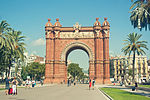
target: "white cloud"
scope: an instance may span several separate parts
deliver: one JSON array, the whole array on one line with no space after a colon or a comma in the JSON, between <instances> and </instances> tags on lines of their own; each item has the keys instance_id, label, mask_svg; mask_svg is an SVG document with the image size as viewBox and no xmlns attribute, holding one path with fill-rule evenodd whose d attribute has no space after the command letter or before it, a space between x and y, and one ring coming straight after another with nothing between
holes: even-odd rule
<instances>
[{"instance_id":1,"label":"white cloud","mask_svg":"<svg viewBox=\"0 0 150 100\"><path fill-rule=\"evenodd\" d=\"M40 38L36 40L31 43L33 47L34 46L42 46L46 44L46 41L42 38Z\"/></svg>"}]
</instances>

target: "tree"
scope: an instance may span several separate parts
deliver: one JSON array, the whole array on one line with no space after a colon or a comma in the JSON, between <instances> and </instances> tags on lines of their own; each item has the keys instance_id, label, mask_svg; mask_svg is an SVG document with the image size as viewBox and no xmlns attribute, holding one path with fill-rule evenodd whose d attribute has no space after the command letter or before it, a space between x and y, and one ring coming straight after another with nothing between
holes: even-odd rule
<instances>
[{"instance_id":1,"label":"tree","mask_svg":"<svg viewBox=\"0 0 150 100\"><path fill-rule=\"evenodd\" d=\"M27 71L27 75L31 77L32 78L36 78L34 79L40 80L42 76L43 77L45 73L45 65L43 64L41 64L37 62L34 62L28 65L27 66L25 72L26 70L25 74ZM23 69L23 71L24 71L24 70Z\"/></svg>"},{"instance_id":2,"label":"tree","mask_svg":"<svg viewBox=\"0 0 150 100\"><path fill-rule=\"evenodd\" d=\"M23 80L26 80L28 75L26 68L26 67L23 66L21 72L21 76Z\"/></svg>"},{"instance_id":3,"label":"tree","mask_svg":"<svg viewBox=\"0 0 150 100\"><path fill-rule=\"evenodd\" d=\"M10 73L10 69L12 65L12 62L16 62L16 64L19 60L23 61L24 59L24 54L23 56L25 49L24 39L25 37L20 35L23 34L19 31L15 31L11 28L10 28L8 23L6 21L2 21L0 24L0 57L1 55L0 62L0 66L5 67L2 69L6 69L6 74L7 72L8 71L8 77ZM7 69L8 66L8 70ZM7 74L6 75L7 77Z\"/></svg>"},{"instance_id":4,"label":"tree","mask_svg":"<svg viewBox=\"0 0 150 100\"><path fill-rule=\"evenodd\" d=\"M130 33L127 38L128 39L123 41L125 41L124 45L126 45L126 46L122 48L122 53L123 51L126 56L128 54L130 58L131 53L132 55L133 53L133 80L132 80L134 83L134 78L135 64L135 55L138 54L136 55L141 55L146 54L144 50L142 49L147 49L148 50L146 43L148 42L144 41L139 41L139 40L142 35L143 34L131 33Z\"/></svg>"},{"instance_id":5,"label":"tree","mask_svg":"<svg viewBox=\"0 0 150 100\"><path fill-rule=\"evenodd\" d=\"M17 61L18 61L19 58L21 61L24 61L24 51L26 50L25 47L25 43L24 42L25 36L22 36L22 32L18 31L15 31L13 30L7 34L10 34L8 35L12 37L11 41L13 42L12 46L13 45L12 51Z\"/></svg>"},{"instance_id":6,"label":"tree","mask_svg":"<svg viewBox=\"0 0 150 100\"><path fill-rule=\"evenodd\" d=\"M150 31L150 0L130 0L133 2L134 1L133 5L129 8L132 9L130 18L131 22L131 23L134 27L135 29L136 27L139 28L141 31L143 27L144 28L146 29L144 30L147 30L147 26L148 26Z\"/></svg>"},{"instance_id":7,"label":"tree","mask_svg":"<svg viewBox=\"0 0 150 100\"><path fill-rule=\"evenodd\" d=\"M1 49L6 46L9 47L10 47L9 36L7 34L10 30L12 28L9 28L9 24L5 21L2 21L0 24L0 49Z\"/></svg>"},{"instance_id":8,"label":"tree","mask_svg":"<svg viewBox=\"0 0 150 100\"><path fill-rule=\"evenodd\" d=\"M73 63L69 64L67 71L68 69L68 74L69 72L71 76L72 75L75 81L75 79L76 75L78 78L81 74L82 72L83 74L81 67L80 69L79 64L78 64Z\"/></svg>"},{"instance_id":9,"label":"tree","mask_svg":"<svg viewBox=\"0 0 150 100\"><path fill-rule=\"evenodd\" d=\"M110 77L113 78L114 76L114 70L113 59L110 59Z\"/></svg>"},{"instance_id":10,"label":"tree","mask_svg":"<svg viewBox=\"0 0 150 100\"><path fill-rule=\"evenodd\" d=\"M1 21L0 26L0 57L1 55L0 62L0 66L4 68L1 69L6 69L6 71L7 71L9 70L7 70L6 66L8 66L9 62L8 59L9 61L9 57L5 54L9 54L7 52L8 50L9 52L12 47L10 39L11 41L11 38L8 34L8 32L12 29L8 26L10 25L5 21ZM6 72L6 76L7 74L8 73Z\"/></svg>"}]
</instances>

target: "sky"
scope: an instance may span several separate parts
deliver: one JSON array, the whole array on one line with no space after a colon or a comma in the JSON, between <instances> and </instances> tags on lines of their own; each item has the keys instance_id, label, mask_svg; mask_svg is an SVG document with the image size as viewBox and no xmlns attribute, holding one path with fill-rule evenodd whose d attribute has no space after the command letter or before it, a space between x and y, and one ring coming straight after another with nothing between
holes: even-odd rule
<instances>
[{"instance_id":1,"label":"sky","mask_svg":"<svg viewBox=\"0 0 150 100\"><path fill-rule=\"evenodd\" d=\"M44 28L48 18L51 18L51 22L53 25L56 21L56 17L57 18L61 19L59 20L62 26L67 27L71 27L77 22L83 26L93 26L96 17L99 17L99 20L101 24L103 23L104 19L104 17L107 17L110 24L110 55L116 56L117 55L123 55L122 51L121 53L121 49L123 46L123 40L125 40L126 39L128 34L134 32L142 34L142 36L141 40L144 40L148 42L147 46L150 48L150 31L144 31L146 30L141 31L137 29L134 29L132 25L131 24L129 17L130 17L129 9L131 5L132 5L131 0L0 0L0 21L2 20L6 20L11 26L13 28L16 30L20 30L26 38L25 40L27 52L30 54L35 54L40 56L45 57L45 30ZM84 68L88 68L88 59L89 59L87 55L84 51L80 50L74 50L76 51L72 51L67 58L73 62L79 63L80 67ZM148 57L150 57L150 50L146 51Z\"/></svg>"}]
</instances>

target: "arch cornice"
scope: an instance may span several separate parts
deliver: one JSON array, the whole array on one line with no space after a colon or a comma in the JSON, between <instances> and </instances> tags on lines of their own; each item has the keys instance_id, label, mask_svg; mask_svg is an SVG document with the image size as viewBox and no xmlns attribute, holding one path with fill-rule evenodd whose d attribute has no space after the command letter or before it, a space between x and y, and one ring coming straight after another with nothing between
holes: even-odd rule
<instances>
[{"instance_id":1,"label":"arch cornice","mask_svg":"<svg viewBox=\"0 0 150 100\"><path fill-rule=\"evenodd\" d=\"M80 42L72 42L68 44L67 44L61 53L61 59L60 57L61 61L65 61L67 56L68 51L73 48L80 47L84 49L88 54L90 62L91 61L95 60L94 59L94 56L92 51L90 47L84 43Z\"/></svg>"}]
</instances>

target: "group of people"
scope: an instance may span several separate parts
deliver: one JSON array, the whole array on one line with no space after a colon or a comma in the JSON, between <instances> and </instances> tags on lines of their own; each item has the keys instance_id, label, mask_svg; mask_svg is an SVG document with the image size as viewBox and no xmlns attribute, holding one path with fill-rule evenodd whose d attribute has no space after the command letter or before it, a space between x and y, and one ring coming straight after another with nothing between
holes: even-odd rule
<instances>
[{"instance_id":1,"label":"group of people","mask_svg":"<svg viewBox=\"0 0 150 100\"><path fill-rule=\"evenodd\" d=\"M89 90L90 90L92 86L94 91L95 82L94 78L91 82L91 78L89 81Z\"/></svg>"},{"instance_id":2,"label":"group of people","mask_svg":"<svg viewBox=\"0 0 150 100\"><path fill-rule=\"evenodd\" d=\"M11 81L9 78L9 76L6 80L6 92L5 90L6 95L10 94L17 95L17 86L18 82L15 76L14 79ZM12 84L12 86L9 85Z\"/></svg>"},{"instance_id":3,"label":"group of people","mask_svg":"<svg viewBox=\"0 0 150 100\"><path fill-rule=\"evenodd\" d=\"M17 88L18 82L15 76L11 82L11 78L10 80L8 76L6 79L6 88L5 86L6 90L5 92L7 96L8 94L11 95L12 94L13 95L17 95ZM25 87L27 88L31 88L31 84L33 88L34 86L35 88L36 83L35 80L30 81L29 77L25 82Z\"/></svg>"},{"instance_id":4,"label":"group of people","mask_svg":"<svg viewBox=\"0 0 150 100\"><path fill-rule=\"evenodd\" d=\"M68 88L70 85L71 87L72 82L75 86L76 85L76 81L75 80L71 80L71 79L70 77L67 81Z\"/></svg>"},{"instance_id":5,"label":"group of people","mask_svg":"<svg viewBox=\"0 0 150 100\"><path fill-rule=\"evenodd\" d=\"M95 82L94 78L91 82L91 78L89 81L89 91L92 87L94 91ZM68 87L71 86L71 82L72 84L70 77L67 82L67 85ZM74 82L74 86L76 84L75 80Z\"/></svg>"},{"instance_id":6,"label":"group of people","mask_svg":"<svg viewBox=\"0 0 150 100\"><path fill-rule=\"evenodd\" d=\"M36 84L36 83L34 79L30 80L30 78L28 78L25 82L25 87L27 88L31 88L31 84L32 85L32 89Z\"/></svg>"}]
</instances>

